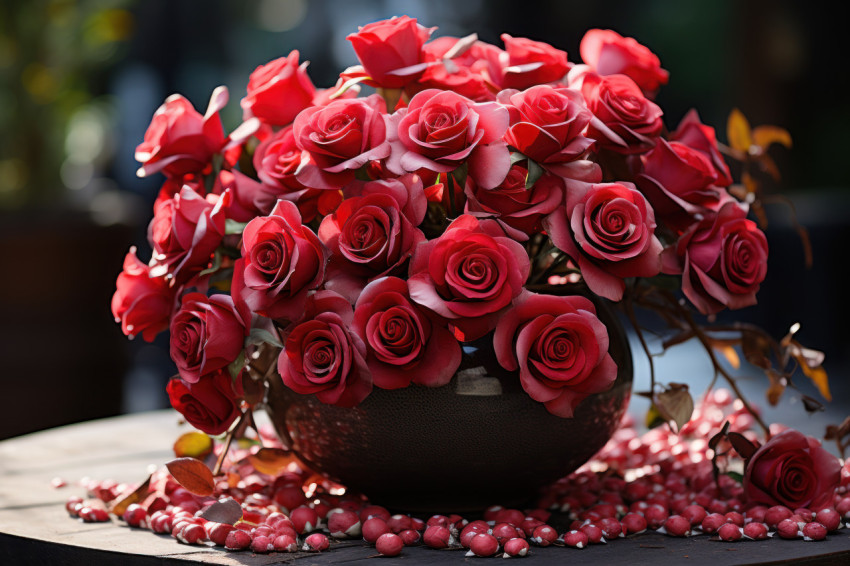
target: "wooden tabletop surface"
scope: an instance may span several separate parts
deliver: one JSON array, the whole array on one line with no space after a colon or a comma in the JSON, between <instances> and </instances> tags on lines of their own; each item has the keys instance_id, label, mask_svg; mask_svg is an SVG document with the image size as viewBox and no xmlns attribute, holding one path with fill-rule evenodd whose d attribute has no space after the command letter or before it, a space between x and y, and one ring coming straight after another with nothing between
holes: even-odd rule
<instances>
[{"instance_id":1,"label":"wooden tabletop surface","mask_svg":"<svg viewBox=\"0 0 850 566\"><path fill-rule=\"evenodd\" d=\"M375 549L357 541L337 543L323 554L280 554L256 555L249 552L230 552L214 547L181 545L172 537L130 528L118 520L90 525L68 517L63 505L70 495L86 495L77 483L81 478L110 479L125 482L141 482L150 466L159 466L173 457L170 445L188 427L179 426L176 412L160 411L72 425L0 442L0 564L84 564L89 565L114 564L129 565L202 563L206 564L253 565L292 563L302 566L340 563L357 564L376 556ZM701 565L778 563L811 564L850 564L850 529L845 529L821 542L773 540L730 543L713 542L706 536L677 539L649 533L579 550L559 547L533 548L525 563L532 565L557 564L686 564ZM377 565L459 564L484 560L465 557L465 551L437 551L422 547L407 547L399 557L378 559ZM50 485L54 476L66 479L68 486L57 490Z\"/></svg>"}]
</instances>

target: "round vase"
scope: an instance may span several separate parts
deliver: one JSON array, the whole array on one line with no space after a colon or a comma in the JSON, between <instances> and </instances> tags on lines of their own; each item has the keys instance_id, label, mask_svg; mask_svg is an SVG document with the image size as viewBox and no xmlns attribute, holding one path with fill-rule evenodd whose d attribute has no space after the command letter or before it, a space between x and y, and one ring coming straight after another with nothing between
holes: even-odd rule
<instances>
[{"instance_id":1,"label":"round vase","mask_svg":"<svg viewBox=\"0 0 850 566\"><path fill-rule=\"evenodd\" d=\"M266 409L280 437L308 466L352 490L365 494L372 502L398 511L426 513L481 510L492 504L516 506L529 504L540 489L575 470L601 449L617 428L628 405L633 374L631 353L624 327L608 305L597 303L598 315L609 330L609 351L618 366L618 376L611 389L585 398L575 410L573 419L551 415L542 404L530 398L521 387L518 372L505 371L496 361L491 334L475 342L464 344L462 363L449 385L433 388L414 385L400 390L375 389L357 408L342 408L321 403L314 396L295 394L278 379L270 380Z\"/></svg>"}]
</instances>

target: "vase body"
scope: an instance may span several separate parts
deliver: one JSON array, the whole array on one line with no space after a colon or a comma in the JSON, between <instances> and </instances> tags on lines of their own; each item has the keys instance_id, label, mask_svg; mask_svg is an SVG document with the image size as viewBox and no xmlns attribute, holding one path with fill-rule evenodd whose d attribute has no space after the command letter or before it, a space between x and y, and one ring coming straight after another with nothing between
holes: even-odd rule
<instances>
[{"instance_id":1,"label":"vase body","mask_svg":"<svg viewBox=\"0 0 850 566\"><path fill-rule=\"evenodd\" d=\"M481 510L489 505L521 505L530 503L539 489L572 472L602 448L618 426L628 404L632 379L632 360L625 331L613 312L605 305L599 305L599 316L609 329L611 355L618 366L618 376L611 389L585 398L576 409L574 418L568 419L550 414L542 404L530 398L522 388L517 373L504 370L496 361L491 335L464 345L462 363L449 385L433 388L413 385L405 389L385 390L376 388L357 408L341 408L321 403L313 396L295 394L274 377L270 384L267 410L280 436L304 462L331 479L368 496L371 502L404 512L437 513Z\"/></svg>"}]
</instances>

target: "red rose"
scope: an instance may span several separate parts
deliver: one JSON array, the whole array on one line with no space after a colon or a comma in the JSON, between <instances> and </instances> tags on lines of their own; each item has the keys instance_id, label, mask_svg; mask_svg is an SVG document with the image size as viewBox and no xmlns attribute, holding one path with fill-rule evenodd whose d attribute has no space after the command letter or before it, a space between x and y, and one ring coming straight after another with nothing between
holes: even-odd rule
<instances>
[{"instance_id":1,"label":"red rose","mask_svg":"<svg viewBox=\"0 0 850 566\"><path fill-rule=\"evenodd\" d=\"M285 385L297 393L304 394L315 394L320 402L344 407L352 407L363 401L372 390L372 377L365 361L366 346L358 335L350 331L353 315L351 306L346 299L330 291L320 291L311 296L305 308L304 321L294 327L288 336L278 361L278 371Z\"/></svg>"},{"instance_id":2,"label":"red rose","mask_svg":"<svg viewBox=\"0 0 850 566\"><path fill-rule=\"evenodd\" d=\"M630 277L652 277L660 272L662 246L655 234L656 225L653 210L642 194L630 183L604 183L585 186L584 190L568 190L566 207L560 207L544 220L544 225L554 244L577 262L586 283L592 292L608 299L618 301L622 298L625 288L624 279Z\"/></svg>"},{"instance_id":3,"label":"red rose","mask_svg":"<svg viewBox=\"0 0 850 566\"><path fill-rule=\"evenodd\" d=\"M206 194L206 189L201 180L193 175L187 175L181 179L166 178L159 191L152 207L154 211L164 204L172 200L176 194L178 194L183 187L187 186L203 198Z\"/></svg>"},{"instance_id":4,"label":"red rose","mask_svg":"<svg viewBox=\"0 0 850 566\"><path fill-rule=\"evenodd\" d=\"M503 232L492 222L492 233L484 230L491 227L469 215L462 215L454 221L439 238L425 242L417 247L410 264L408 286L413 300L449 320L457 336L464 341L475 340L493 329L500 314L521 291L530 271L530 260L522 245L507 237L502 236Z\"/></svg>"},{"instance_id":5,"label":"red rose","mask_svg":"<svg viewBox=\"0 0 850 566\"><path fill-rule=\"evenodd\" d=\"M647 96L654 96L662 84L668 84L669 73L660 67L660 59L646 47L632 38L626 38L612 30L592 29L587 31L580 44L581 59L596 73L603 76L621 74L631 78Z\"/></svg>"},{"instance_id":6,"label":"red rose","mask_svg":"<svg viewBox=\"0 0 850 566\"><path fill-rule=\"evenodd\" d=\"M148 228L148 239L153 249L153 262L150 275L157 277L164 276L174 279L179 285L187 281L209 266L212 256L225 234L225 216L224 209L232 196L227 192L220 196L210 194L206 199L193 190L190 186L185 186L172 199L163 202L154 212L154 216Z\"/></svg>"},{"instance_id":7,"label":"red rose","mask_svg":"<svg viewBox=\"0 0 850 566\"><path fill-rule=\"evenodd\" d=\"M368 24L359 28L358 32L347 36L355 52L363 67L363 71L371 80L364 81L366 84L387 88L400 88L417 79L428 65L422 61L422 47L436 28L426 28L418 24L416 19L405 16L401 16Z\"/></svg>"},{"instance_id":8,"label":"red rose","mask_svg":"<svg viewBox=\"0 0 850 566\"><path fill-rule=\"evenodd\" d=\"M188 293L182 297L181 309L173 316L170 327L170 354L177 367L181 377L189 383L196 383L203 376L225 367L234 361L243 349L244 338L248 335L250 324L250 313L243 310L237 310L232 297L228 295L218 294L208 297L200 293Z\"/></svg>"},{"instance_id":9,"label":"red rose","mask_svg":"<svg viewBox=\"0 0 850 566\"><path fill-rule=\"evenodd\" d=\"M404 280L394 277L386 277L374 281L365 288L357 300L352 328L364 339L368 353L366 359L375 385L385 389L394 389L406 387L411 383L433 387L445 385L451 380L461 361L461 346L445 326L441 325L431 313L415 304L409 297L407 284Z\"/></svg>"},{"instance_id":10,"label":"red rose","mask_svg":"<svg viewBox=\"0 0 850 566\"><path fill-rule=\"evenodd\" d=\"M600 147L624 154L642 153L652 148L663 126L661 118L663 112L658 106L646 98L633 80L624 75L601 76L591 73L584 76L581 85L581 91L589 109L599 120L591 122L587 135L598 141Z\"/></svg>"},{"instance_id":11,"label":"red rose","mask_svg":"<svg viewBox=\"0 0 850 566\"><path fill-rule=\"evenodd\" d=\"M242 395L241 374L235 381L226 370L220 370L202 377L196 383L190 383L181 379L171 379L166 388L172 407L182 414L192 426L210 435L220 435L227 431L231 425L241 413L238 401Z\"/></svg>"},{"instance_id":12,"label":"red rose","mask_svg":"<svg viewBox=\"0 0 850 566\"><path fill-rule=\"evenodd\" d=\"M310 155L310 162L301 164L296 174L297 180L305 186L320 189L338 189L355 179L355 171L370 161L387 157L391 151L387 138L387 126L383 99L376 94L363 99L338 99L322 107L316 106L305 109L297 116L293 125L293 132L296 145Z\"/></svg>"},{"instance_id":13,"label":"red rose","mask_svg":"<svg viewBox=\"0 0 850 566\"><path fill-rule=\"evenodd\" d=\"M294 203L280 200L269 216L255 218L245 226L242 236L242 259L238 260L234 267L233 293L239 300L243 300L252 311L270 318L294 321L301 318L308 293L321 285L324 276L327 252L315 233L301 223L301 218Z\"/></svg>"},{"instance_id":14,"label":"red rose","mask_svg":"<svg viewBox=\"0 0 850 566\"><path fill-rule=\"evenodd\" d=\"M373 193L365 196L347 198L333 214L324 218L319 229L319 237L331 252L326 287L341 294L353 302L367 282L379 277L401 274L405 271L408 260L418 245L426 240L424 234L401 212L397 201L387 194Z\"/></svg>"},{"instance_id":15,"label":"red rose","mask_svg":"<svg viewBox=\"0 0 850 566\"><path fill-rule=\"evenodd\" d=\"M487 45L480 41L473 41L470 46L467 38L444 36L430 41L423 46L423 59L431 63L416 83L408 86L408 92L415 86L415 92L428 89L450 90L477 102L493 101L496 97L494 91L497 88L489 83L481 71L487 67L483 60ZM444 57L451 50L457 50L461 52L449 59Z\"/></svg>"},{"instance_id":16,"label":"red rose","mask_svg":"<svg viewBox=\"0 0 850 566\"><path fill-rule=\"evenodd\" d=\"M505 136L505 141L520 152L554 173L566 177L576 178L576 172L567 164L583 157L595 141L583 135L593 116L585 106L582 96L576 91L565 88L556 88L546 85L539 85L522 92L503 91L499 96L500 101L507 104L511 115L511 125ZM601 180L601 172L596 174L593 180L597 182Z\"/></svg>"},{"instance_id":17,"label":"red rose","mask_svg":"<svg viewBox=\"0 0 850 566\"><path fill-rule=\"evenodd\" d=\"M797 431L789 429L773 437L757 450L747 462L743 480L744 492L749 501L773 505L784 505L791 509L806 508L816 510L829 505L840 480L841 464L837 458L821 447L820 442Z\"/></svg>"},{"instance_id":18,"label":"red rose","mask_svg":"<svg viewBox=\"0 0 850 566\"><path fill-rule=\"evenodd\" d=\"M374 194L384 194L393 198L404 215L414 226L420 225L424 219L427 211L427 200L422 180L417 174L407 174L397 178L383 179L363 183L356 181L346 188L346 196L364 196Z\"/></svg>"},{"instance_id":19,"label":"red rose","mask_svg":"<svg viewBox=\"0 0 850 566\"><path fill-rule=\"evenodd\" d=\"M298 113L311 105L316 91L306 71L308 61L299 66L299 51L293 50L288 56L276 59L264 65L259 66L251 73L247 87L247 94L241 101L244 121L255 117L268 124L276 126L284 126L290 124Z\"/></svg>"},{"instance_id":20,"label":"red rose","mask_svg":"<svg viewBox=\"0 0 850 566\"><path fill-rule=\"evenodd\" d=\"M189 173L201 172L209 165L212 156L223 148L226 140L218 112L227 104L228 94L226 87L219 87L213 92L206 115L202 116L197 112L189 101L179 94L172 95L157 109L145 134L143 143L139 144L135 151L135 159L143 164L136 174L142 177L161 171L168 177L180 177Z\"/></svg>"},{"instance_id":21,"label":"red rose","mask_svg":"<svg viewBox=\"0 0 850 566\"><path fill-rule=\"evenodd\" d=\"M496 188L487 190L476 187L467 189L468 200L466 206L466 212L478 217L491 217L502 225L510 236L519 241L526 241L531 235L542 232L541 222L544 216L554 211L563 201L565 190L564 183L559 177L547 173L540 177L529 190L525 186L528 171L523 162L518 162L513 165L504 181Z\"/></svg>"},{"instance_id":22,"label":"red rose","mask_svg":"<svg viewBox=\"0 0 850 566\"><path fill-rule=\"evenodd\" d=\"M698 151L678 142L669 142L659 138L657 145L650 151L642 156L643 170L635 179L643 194L647 196L657 216L662 220L664 225L681 233L693 223L695 216L717 211L730 197L724 189L715 185L717 178L716 171L706 156Z\"/></svg>"},{"instance_id":23,"label":"red rose","mask_svg":"<svg viewBox=\"0 0 850 566\"><path fill-rule=\"evenodd\" d=\"M406 109L399 110L392 118L393 123L398 124L397 135L387 167L398 175L406 171L414 172L422 168L439 173L446 173L452 171L465 163L469 164L469 174L482 188L494 188L504 179L510 167L510 157L507 146L502 138L508 126L508 112L504 107L494 102L477 103L451 91L425 90L414 96Z\"/></svg>"},{"instance_id":24,"label":"red rose","mask_svg":"<svg viewBox=\"0 0 850 566\"><path fill-rule=\"evenodd\" d=\"M328 191L307 187L297 180L295 175L301 162L302 150L296 145L292 126L282 129L262 142L255 151L253 158L253 164L259 178L264 184L278 188L278 197L296 203L304 221L309 223L319 214L328 214L341 202L341 197L337 191Z\"/></svg>"},{"instance_id":25,"label":"red rose","mask_svg":"<svg viewBox=\"0 0 850 566\"><path fill-rule=\"evenodd\" d=\"M683 118L675 132L670 135L670 140L679 142L700 152L710 161L714 168L717 176L716 184L723 187L728 187L733 181L727 164L717 145L715 131L712 127L702 124L696 110L691 110Z\"/></svg>"},{"instance_id":26,"label":"red rose","mask_svg":"<svg viewBox=\"0 0 850 566\"><path fill-rule=\"evenodd\" d=\"M158 333L168 328L170 317L175 305L176 288L170 286L164 277L150 277L149 268L136 257L136 248L132 247L125 258L122 272L117 278L116 289L111 302L111 309L116 322L120 322L123 333L131 338L140 334L147 342L151 342Z\"/></svg>"},{"instance_id":27,"label":"red rose","mask_svg":"<svg viewBox=\"0 0 850 566\"><path fill-rule=\"evenodd\" d=\"M231 171L221 170L212 189L213 194L222 194L228 189L232 196L224 210L226 218L241 222L247 222L258 216L269 214L280 197L280 189L275 186L260 183L236 170Z\"/></svg>"},{"instance_id":28,"label":"red rose","mask_svg":"<svg viewBox=\"0 0 850 566\"><path fill-rule=\"evenodd\" d=\"M502 33L501 38L505 46L505 52L496 48L488 49L485 53L488 59L488 69L492 82L502 89L508 88L525 89L535 85L557 82L566 75L570 67L567 57L567 53L544 42L540 42L524 38L517 38Z\"/></svg>"},{"instance_id":29,"label":"red rose","mask_svg":"<svg viewBox=\"0 0 850 566\"><path fill-rule=\"evenodd\" d=\"M757 303L756 294L766 275L768 249L766 237L754 222L746 219L746 211L735 202L729 202L722 207L718 213L711 215L695 224L681 236L675 246L667 249L664 254L664 273L682 274L682 289L687 298L704 314L716 313L726 307L734 310Z\"/></svg>"},{"instance_id":30,"label":"red rose","mask_svg":"<svg viewBox=\"0 0 850 566\"><path fill-rule=\"evenodd\" d=\"M543 402L549 412L561 417L571 418L576 407L588 395L608 390L617 377L618 368L608 351L609 339L607 328L597 317L594 305L585 297L541 295L526 292L514 301L514 306L500 318L494 334L494 348L500 365L511 372L519 369L522 388L536 401Z\"/></svg>"}]
</instances>

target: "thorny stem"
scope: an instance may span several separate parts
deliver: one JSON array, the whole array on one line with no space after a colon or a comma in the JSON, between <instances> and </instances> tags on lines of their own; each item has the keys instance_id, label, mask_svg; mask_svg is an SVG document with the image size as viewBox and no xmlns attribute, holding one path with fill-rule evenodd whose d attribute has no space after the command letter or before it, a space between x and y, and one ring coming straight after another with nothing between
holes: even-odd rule
<instances>
[{"instance_id":1,"label":"thorny stem","mask_svg":"<svg viewBox=\"0 0 850 566\"><path fill-rule=\"evenodd\" d=\"M695 336L703 346L711 361L715 371L715 378L718 373L724 378L738 398L740 399L745 408L752 416L762 429L768 440L771 436L768 426L746 399L737 384L735 379L725 370L719 362L710 343L710 339L696 322L690 312L671 297L671 302L676 305L677 309L694 332Z\"/></svg>"}]
</instances>

